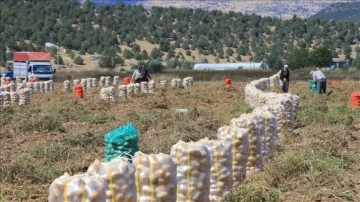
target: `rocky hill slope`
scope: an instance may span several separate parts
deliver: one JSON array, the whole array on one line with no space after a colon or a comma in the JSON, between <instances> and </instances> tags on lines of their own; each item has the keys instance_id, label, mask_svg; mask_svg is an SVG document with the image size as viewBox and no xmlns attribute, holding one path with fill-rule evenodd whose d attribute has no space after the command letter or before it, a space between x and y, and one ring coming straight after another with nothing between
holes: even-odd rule
<instances>
[{"instance_id":1,"label":"rocky hill slope","mask_svg":"<svg viewBox=\"0 0 360 202\"><path fill-rule=\"evenodd\" d=\"M170 0L92 0L96 5L103 4L115 4L119 2L122 2L126 4L142 4L145 8L149 9L153 6L164 7L169 7L171 6L179 8L191 8L195 9L198 8L206 10L212 10L219 9L225 12L232 11L237 12L241 12L245 14L257 14L257 15L274 17L284 19L288 19L295 15L302 18L307 18L328 7L332 4L342 2L360 2L357 0L319 0L315 1L311 0L299 0L295 1L283 0L266 0L268 1L260 0L211 0L176 0L178 1Z\"/></svg>"}]
</instances>

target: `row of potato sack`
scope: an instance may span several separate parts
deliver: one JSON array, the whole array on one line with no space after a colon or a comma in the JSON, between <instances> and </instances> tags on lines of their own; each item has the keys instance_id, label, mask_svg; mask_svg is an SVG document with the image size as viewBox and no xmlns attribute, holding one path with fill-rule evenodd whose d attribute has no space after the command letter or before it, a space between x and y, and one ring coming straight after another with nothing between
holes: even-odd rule
<instances>
[{"instance_id":1,"label":"row of potato sack","mask_svg":"<svg viewBox=\"0 0 360 202\"><path fill-rule=\"evenodd\" d=\"M155 93L156 86L155 85L155 81L151 80L152 81L132 84L133 83L126 85L119 85L118 88L118 92L117 94L116 88L112 86L110 87L105 87L101 88L100 93L100 99L105 100L107 100L116 101L118 97L120 99L125 100L130 97L132 97L141 93L150 94L148 93L152 94Z\"/></svg>"},{"instance_id":2,"label":"row of potato sack","mask_svg":"<svg viewBox=\"0 0 360 202\"><path fill-rule=\"evenodd\" d=\"M243 183L247 175L262 170L264 162L271 158L274 148L278 141L276 120L274 115L269 111L263 117L264 121L259 114L249 114L240 116L236 121L232 120L228 126L224 126L218 129L216 140L203 139L197 142L187 142L180 141L171 147L170 154L146 154L139 152L135 153L131 163L121 158L116 158L110 162L101 162L96 160L88 169L87 173L70 176L66 174L54 180L49 189L49 201L78 201L85 199L92 201L116 201L133 202L138 201L142 202L155 201L165 202L170 201L197 201L201 202L220 201L223 196L229 194L232 189ZM235 125L246 126L246 128L240 128Z\"/></svg>"},{"instance_id":3,"label":"row of potato sack","mask_svg":"<svg viewBox=\"0 0 360 202\"><path fill-rule=\"evenodd\" d=\"M31 97L30 99L31 90L28 88L23 88L16 91L1 91L0 89L0 107L7 107L13 105L30 105L31 103Z\"/></svg>"},{"instance_id":4,"label":"row of potato sack","mask_svg":"<svg viewBox=\"0 0 360 202\"><path fill-rule=\"evenodd\" d=\"M185 88L189 88L193 86L194 82L194 81L193 77L187 77L183 79L176 78L171 80L171 87L174 88L181 88L181 87ZM84 78L80 79L75 79L73 82L73 86L77 84L81 84L83 86L83 90L85 91L90 88L93 88L98 86L98 82L97 78ZM99 86L101 87L105 87L105 88L117 86L119 83L119 76L114 76L113 80L110 76L101 76L100 79ZM69 80L65 80L63 83L63 92L67 92L71 91L71 84ZM160 83L160 87L163 88L167 88L168 84L167 80L161 80ZM126 84L126 86L129 85L136 85L133 83L129 83L131 84ZM151 90L150 88L149 91Z\"/></svg>"},{"instance_id":5,"label":"row of potato sack","mask_svg":"<svg viewBox=\"0 0 360 202\"><path fill-rule=\"evenodd\" d=\"M273 156L274 150L279 141L277 120L272 108L264 106L256 108L251 114L243 114L239 117L231 120L229 124L218 129L216 140L203 139L197 142L186 143L181 141L172 146L170 155L162 154L153 154L147 155L137 151L132 160L132 165L124 160L118 159L109 163L102 163L95 161L89 168L88 173L71 177L66 174L55 180L50 187L49 194L49 201L76 201L82 198L91 198L95 201L203 201L219 201L225 195L230 193L232 189L243 183L247 176L262 170L264 163ZM97 179L102 186L95 189L90 186L95 183L85 183L91 179ZM79 189L80 185L85 188ZM120 166L120 169L113 166Z\"/></svg>"},{"instance_id":6,"label":"row of potato sack","mask_svg":"<svg viewBox=\"0 0 360 202\"><path fill-rule=\"evenodd\" d=\"M264 165L273 155L274 150L279 141L279 134L289 131L290 127L288 127L289 119L293 120L293 116L288 118L286 109L287 101L294 102L279 95L279 101L275 102L271 106L266 104L254 108L252 113L242 115L231 120L229 124L218 129L217 134L217 140L203 139L197 142L186 143L181 141L171 147L170 155L164 154L152 154L148 155L138 152L133 157L132 164L120 158L108 163L102 163L95 161L89 168L88 173L72 176L64 175L54 180L49 189L49 201L80 201L80 199L86 199L90 201L167 201L205 201L220 201L223 196L230 193L232 189L243 183L246 178L254 172L261 171ZM291 111L296 111L295 104L291 103Z\"/></svg>"},{"instance_id":7,"label":"row of potato sack","mask_svg":"<svg viewBox=\"0 0 360 202\"><path fill-rule=\"evenodd\" d=\"M54 91L54 84L53 80L49 80L50 81L27 82L15 82L11 81L9 84L5 85L3 85L0 87L0 91L15 92L19 91L20 89L29 88L31 93L37 92L44 93L49 93Z\"/></svg>"}]
</instances>

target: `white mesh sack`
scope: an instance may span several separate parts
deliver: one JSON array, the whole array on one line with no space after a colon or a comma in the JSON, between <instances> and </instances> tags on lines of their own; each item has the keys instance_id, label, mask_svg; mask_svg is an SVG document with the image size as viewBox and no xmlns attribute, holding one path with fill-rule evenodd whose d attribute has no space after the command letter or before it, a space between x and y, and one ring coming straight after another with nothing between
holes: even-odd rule
<instances>
[{"instance_id":1,"label":"white mesh sack","mask_svg":"<svg viewBox=\"0 0 360 202\"><path fill-rule=\"evenodd\" d=\"M197 201L198 202L209 202L210 180L210 169L211 165L210 156L208 149L203 144L195 142L186 143L180 140L177 144L173 145L171 148L170 154L173 160L177 167L177 194L176 201L179 202Z\"/></svg>"},{"instance_id":2,"label":"white mesh sack","mask_svg":"<svg viewBox=\"0 0 360 202\"><path fill-rule=\"evenodd\" d=\"M135 181L135 169L133 165L126 160L119 157L115 158L109 162L100 162L97 160L89 166L87 173L90 175L94 175L100 177L105 183L106 197L106 201L113 202L121 201L122 202L136 202L137 200Z\"/></svg>"},{"instance_id":3,"label":"white mesh sack","mask_svg":"<svg viewBox=\"0 0 360 202\"><path fill-rule=\"evenodd\" d=\"M167 89L167 81L165 80L161 80L160 83L161 88L165 89L166 87Z\"/></svg>"},{"instance_id":4,"label":"white mesh sack","mask_svg":"<svg viewBox=\"0 0 360 202\"><path fill-rule=\"evenodd\" d=\"M10 92L6 91L3 91L2 94L3 101L2 106L5 107L6 107L10 106L11 100Z\"/></svg>"},{"instance_id":5,"label":"white mesh sack","mask_svg":"<svg viewBox=\"0 0 360 202\"><path fill-rule=\"evenodd\" d=\"M50 82L48 81L44 81L44 93L49 93L50 91Z\"/></svg>"},{"instance_id":6,"label":"white mesh sack","mask_svg":"<svg viewBox=\"0 0 360 202\"><path fill-rule=\"evenodd\" d=\"M149 93L149 87L148 82L141 82L140 84L141 88L140 86L141 90L141 92L143 93L147 93L145 94Z\"/></svg>"},{"instance_id":7,"label":"white mesh sack","mask_svg":"<svg viewBox=\"0 0 360 202\"><path fill-rule=\"evenodd\" d=\"M276 146L279 142L279 138L277 130L277 122L274 113L269 110L268 107L264 106L262 107L258 107L253 110L253 113L256 114L263 119L263 125L264 123L263 131L260 132L263 133L262 138L262 151L264 162L265 162L269 161L267 160L273 157L273 154Z\"/></svg>"},{"instance_id":8,"label":"white mesh sack","mask_svg":"<svg viewBox=\"0 0 360 202\"><path fill-rule=\"evenodd\" d=\"M287 100L288 102L288 99L286 98L284 99L283 95L279 94L277 97L267 100L266 104L274 109L274 113L275 113L277 117L278 125L280 128L279 135L285 134L286 132L290 131L289 124L289 122L292 121L288 118L291 117L292 111L292 107L285 107L288 106ZM280 121L280 115L282 119Z\"/></svg>"},{"instance_id":9,"label":"white mesh sack","mask_svg":"<svg viewBox=\"0 0 360 202\"><path fill-rule=\"evenodd\" d=\"M12 91L12 92L16 91L17 86L16 85L13 81L11 81L10 86L10 91Z\"/></svg>"},{"instance_id":10,"label":"white mesh sack","mask_svg":"<svg viewBox=\"0 0 360 202\"><path fill-rule=\"evenodd\" d=\"M141 152L136 152L132 162L135 167L135 174L137 197L139 202L147 202L152 201L165 202L176 201L177 180L176 177L176 167L169 154L152 154L148 155Z\"/></svg>"},{"instance_id":11,"label":"white mesh sack","mask_svg":"<svg viewBox=\"0 0 360 202\"><path fill-rule=\"evenodd\" d=\"M80 83L83 87L83 91L86 92L88 88L87 85L87 79L86 78L82 78L80 81Z\"/></svg>"},{"instance_id":12,"label":"white mesh sack","mask_svg":"<svg viewBox=\"0 0 360 202\"><path fill-rule=\"evenodd\" d=\"M92 78L86 78L86 84L87 88L92 88L93 87L92 83L93 85Z\"/></svg>"},{"instance_id":13,"label":"white mesh sack","mask_svg":"<svg viewBox=\"0 0 360 202\"><path fill-rule=\"evenodd\" d=\"M119 84L119 80L120 80L119 76L114 76L113 81L113 85L118 85Z\"/></svg>"},{"instance_id":14,"label":"white mesh sack","mask_svg":"<svg viewBox=\"0 0 360 202\"><path fill-rule=\"evenodd\" d=\"M40 82L34 82L33 84L34 88L34 92L40 92Z\"/></svg>"},{"instance_id":15,"label":"white mesh sack","mask_svg":"<svg viewBox=\"0 0 360 202\"><path fill-rule=\"evenodd\" d=\"M135 95L140 93L141 91L141 87L139 83L135 83L134 86L134 93Z\"/></svg>"},{"instance_id":16,"label":"white mesh sack","mask_svg":"<svg viewBox=\"0 0 360 202\"><path fill-rule=\"evenodd\" d=\"M107 88L108 93L110 101L114 101L112 102L116 101L116 91L115 87L111 86Z\"/></svg>"},{"instance_id":17,"label":"white mesh sack","mask_svg":"<svg viewBox=\"0 0 360 202\"><path fill-rule=\"evenodd\" d=\"M15 91L13 92L12 90L10 93L11 100L11 104L18 104L19 100L19 96L17 92Z\"/></svg>"},{"instance_id":18,"label":"white mesh sack","mask_svg":"<svg viewBox=\"0 0 360 202\"><path fill-rule=\"evenodd\" d=\"M108 91L106 87L102 87L100 91L100 99L105 100L109 100L110 98Z\"/></svg>"},{"instance_id":19,"label":"white mesh sack","mask_svg":"<svg viewBox=\"0 0 360 202\"><path fill-rule=\"evenodd\" d=\"M27 88L19 90L18 95L19 93L19 105L29 105L31 104L31 100L30 96L31 92L31 89Z\"/></svg>"},{"instance_id":20,"label":"white mesh sack","mask_svg":"<svg viewBox=\"0 0 360 202\"><path fill-rule=\"evenodd\" d=\"M246 168L248 160L249 153L249 149L248 132L246 129L237 127L229 126L223 126L218 129L217 134L217 138L220 140L225 140L231 143L232 176L232 184L233 188L238 187L246 178Z\"/></svg>"},{"instance_id":21,"label":"white mesh sack","mask_svg":"<svg viewBox=\"0 0 360 202\"><path fill-rule=\"evenodd\" d=\"M105 79L105 87L108 87L112 85L112 81L110 76L106 76Z\"/></svg>"},{"instance_id":22,"label":"white mesh sack","mask_svg":"<svg viewBox=\"0 0 360 202\"><path fill-rule=\"evenodd\" d=\"M172 79L171 82L171 87L174 88L179 88L181 84L181 79Z\"/></svg>"},{"instance_id":23,"label":"white mesh sack","mask_svg":"<svg viewBox=\"0 0 360 202\"><path fill-rule=\"evenodd\" d=\"M263 167L262 145L261 138L259 132L259 127L264 127L259 125L259 117L254 115L255 114L243 114L238 118L236 118L231 120L229 125L244 128L248 130L249 146L249 156L247 165L246 170L247 168L247 175L251 174L254 171L261 171Z\"/></svg>"},{"instance_id":24,"label":"white mesh sack","mask_svg":"<svg viewBox=\"0 0 360 202\"><path fill-rule=\"evenodd\" d=\"M182 81L182 85L185 89L190 87L190 81L188 77L184 78Z\"/></svg>"},{"instance_id":25,"label":"white mesh sack","mask_svg":"<svg viewBox=\"0 0 360 202\"><path fill-rule=\"evenodd\" d=\"M63 83L63 91L65 92L69 92L70 90L70 81L69 80L65 80Z\"/></svg>"},{"instance_id":26,"label":"white mesh sack","mask_svg":"<svg viewBox=\"0 0 360 202\"><path fill-rule=\"evenodd\" d=\"M1 89L0 90L0 108L4 107L3 106L3 97Z\"/></svg>"},{"instance_id":27,"label":"white mesh sack","mask_svg":"<svg viewBox=\"0 0 360 202\"><path fill-rule=\"evenodd\" d=\"M54 82L53 80L49 80L50 86L50 92L54 92L55 87Z\"/></svg>"},{"instance_id":28,"label":"white mesh sack","mask_svg":"<svg viewBox=\"0 0 360 202\"><path fill-rule=\"evenodd\" d=\"M127 97L133 97L134 95L134 84L130 84L126 85L126 87Z\"/></svg>"},{"instance_id":29,"label":"white mesh sack","mask_svg":"<svg viewBox=\"0 0 360 202\"><path fill-rule=\"evenodd\" d=\"M62 176L61 176L53 181L50 186L49 191L48 202L78 202L83 201L90 202L106 202L106 197L105 188L106 186L105 181L100 178L96 176L92 176L85 174L80 174L71 176L66 173Z\"/></svg>"},{"instance_id":30,"label":"white mesh sack","mask_svg":"<svg viewBox=\"0 0 360 202\"><path fill-rule=\"evenodd\" d=\"M155 81L154 80L150 80L148 83L148 87L149 91L148 92L152 94L155 93L156 86L155 85Z\"/></svg>"},{"instance_id":31,"label":"white mesh sack","mask_svg":"<svg viewBox=\"0 0 360 202\"><path fill-rule=\"evenodd\" d=\"M26 87L26 83L21 83L23 82L17 84L17 91L21 89L24 89Z\"/></svg>"},{"instance_id":32,"label":"white mesh sack","mask_svg":"<svg viewBox=\"0 0 360 202\"><path fill-rule=\"evenodd\" d=\"M118 89L119 91L119 98L125 100L127 99L127 86L125 85L119 85Z\"/></svg>"},{"instance_id":33,"label":"white mesh sack","mask_svg":"<svg viewBox=\"0 0 360 202\"><path fill-rule=\"evenodd\" d=\"M91 78L92 82L92 87L97 87L97 78Z\"/></svg>"},{"instance_id":34,"label":"white mesh sack","mask_svg":"<svg viewBox=\"0 0 360 202\"><path fill-rule=\"evenodd\" d=\"M201 140L198 142L204 144L208 148L210 155L211 160L210 179L210 193L209 197L211 201L220 201L222 197L230 193L232 189L232 161L231 146L231 142L224 140L210 140L207 138Z\"/></svg>"},{"instance_id":35,"label":"white mesh sack","mask_svg":"<svg viewBox=\"0 0 360 202\"><path fill-rule=\"evenodd\" d=\"M105 76L101 76L99 82L99 86L101 87L105 87L105 83L106 77Z\"/></svg>"}]
</instances>

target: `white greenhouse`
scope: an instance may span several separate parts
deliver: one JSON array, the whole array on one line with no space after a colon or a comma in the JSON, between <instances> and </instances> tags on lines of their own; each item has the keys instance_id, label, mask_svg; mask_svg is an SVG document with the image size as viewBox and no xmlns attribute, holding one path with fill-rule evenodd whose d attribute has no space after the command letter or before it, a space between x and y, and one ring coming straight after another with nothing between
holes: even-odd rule
<instances>
[{"instance_id":1,"label":"white greenhouse","mask_svg":"<svg viewBox=\"0 0 360 202\"><path fill-rule=\"evenodd\" d=\"M226 70L235 70L239 69L250 70L256 70L267 69L268 67L268 65L264 63L246 62L243 62L239 63L199 63L194 65L194 70L217 70L221 71Z\"/></svg>"}]
</instances>

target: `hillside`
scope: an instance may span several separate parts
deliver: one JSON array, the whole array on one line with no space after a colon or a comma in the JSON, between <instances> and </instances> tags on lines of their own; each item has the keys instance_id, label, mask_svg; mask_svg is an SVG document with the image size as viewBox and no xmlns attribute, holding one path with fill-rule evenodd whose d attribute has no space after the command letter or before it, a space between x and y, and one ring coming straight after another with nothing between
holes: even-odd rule
<instances>
[{"instance_id":1,"label":"hillside","mask_svg":"<svg viewBox=\"0 0 360 202\"><path fill-rule=\"evenodd\" d=\"M284 19L290 19L295 15L301 18L306 18L315 14L320 10L325 9L329 6L334 3L343 2L351 2L354 0L331 0L327 1L319 0L320 1L306 0L293 1L283 0L271 0L267 1L259 0L221 0L217 1L211 0L212 1L206 0L180 0L176 1L170 0L92 0L96 5L103 4L108 4L113 5L119 2L122 2L126 4L138 4L136 5L142 4L145 8L149 9L154 6L161 7L168 7L172 6L178 8L191 8L196 9L198 8L206 10L221 10L225 12L233 11L236 12L240 12L244 14L255 14L263 16L267 16Z\"/></svg>"},{"instance_id":2,"label":"hillside","mask_svg":"<svg viewBox=\"0 0 360 202\"><path fill-rule=\"evenodd\" d=\"M317 19L326 20L343 21L347 21L360 22L360 2L350 2L346 3L336 3L332 4L328 7L323 9L317 13L309 17L309 19Z\"/></svg>"}]
</instances>

